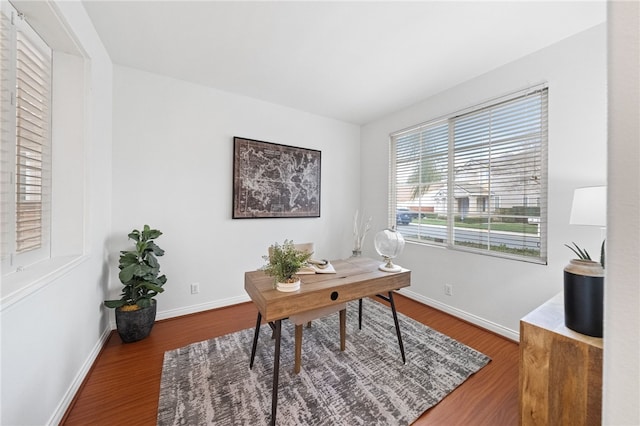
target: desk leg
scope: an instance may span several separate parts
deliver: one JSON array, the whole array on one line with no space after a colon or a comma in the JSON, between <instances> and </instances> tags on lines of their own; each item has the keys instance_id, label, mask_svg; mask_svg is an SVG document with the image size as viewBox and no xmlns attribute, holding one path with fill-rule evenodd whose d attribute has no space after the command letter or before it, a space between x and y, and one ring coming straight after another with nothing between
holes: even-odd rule
<instances>
[{"instance_id":1,"label":"desk leg","mask_svg":"<svg viewBox=\"0 0 640 426\"><path fill-rule=\"evenodd\" d=\"M362 316L363 306L363 302L362 298L360 299L359 300L359 310L358 314L359 322L359 330L363 329L362 328Z\"/></svg>"},{"instance_id":2,"label":"desk leg","mask_svg":"<svg viewBox=\"0 0 640 426\"><path fill-rule=\"evenodd\" d=\"M277 320L275 323L275 339L274 360L273 377L272 400L272 404L271 425L275 426L276 422L277 401L278 397L278 388L279 372L280 354L281 332L281 320Z\"/></svg>"},{"instance_id":3,"label":"desk leg","mask_svg":"<svg viewBox=\"0 0 640 426\"><path fill-rule=\"evenodd\" d=\"M346 345L346 309L343 309L339 311L340 330L340 349L341 351L345 351Z\"/></svg>"},{"instance_id":4,"label":"desk leg","mask_svg":"<svg viewBox=\"0 0 640 426\"><path fill-rule=\"evenodd\" d=\"M301 364L301 351L303 335L303 328L302 324L296 324L295 327L295 346L294 369L294 373L297 374L300 372Z\"/></svg>"},{"instance_id":5,"label":"desk leg","mask_svg":"<svg viewBox=\"0 0 640 426\"><path fill-rule=\"evenodd\" d=\"M406 361L404 349L397 314L393 297L393 292L389 290L388 296L389 294L389 300L392 310L396 331L399 345L402 357L403 363L406 364Z\"/></svg>"},{"instance_id":6,"label":"desk leg","mask_svg":"<svg viewBox=\"0 0 640 426\"><path fill-rule=\"evenodd\" d=\"M262 313L258 312L256 324L253 341L251 356L250 363L250 369L252 369L254 362L256 352L257 344L261 322L261 314Z\"/></svg>"}]
</instances>

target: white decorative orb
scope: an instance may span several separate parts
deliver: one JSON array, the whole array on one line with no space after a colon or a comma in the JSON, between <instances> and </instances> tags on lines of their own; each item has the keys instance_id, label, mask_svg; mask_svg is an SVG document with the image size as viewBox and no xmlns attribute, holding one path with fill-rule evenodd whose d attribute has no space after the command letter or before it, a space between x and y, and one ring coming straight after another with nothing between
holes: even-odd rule
<instances>
[{"instance_id":1,"label":"white decorative orb","mask_svg":"<svg viewBox=\"0 0 640 426\"><path fill-rule=\"evenodd\" d=\"M392 260L401 254L405 244L405 240L401 234L395 230L387 229L377 233L374 239L374 245L377 252L386 261L378 267L379 269L386 272L397 272L401 271L401 267L393 264Z\"/></svg>"}]
</instances>

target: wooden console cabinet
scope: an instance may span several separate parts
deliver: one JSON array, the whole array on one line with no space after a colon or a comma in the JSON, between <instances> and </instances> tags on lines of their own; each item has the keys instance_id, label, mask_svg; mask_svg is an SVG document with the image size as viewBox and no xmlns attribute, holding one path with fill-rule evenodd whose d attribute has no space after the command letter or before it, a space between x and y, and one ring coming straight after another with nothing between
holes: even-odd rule
<instances>
[{"instance_id":1,"label":"wooden console cabinet","mask_svg":"<svg viewBox=\"0 0 640 426\"><path fill-rule=\"evenodd\" d=\"M563 294L562 292L520 320L519 402L520 410L520 425L601 425L602 378L602 353L603 339L588 336L575 332L564 325L564 315Z\"/></svg>"}]
</instances>

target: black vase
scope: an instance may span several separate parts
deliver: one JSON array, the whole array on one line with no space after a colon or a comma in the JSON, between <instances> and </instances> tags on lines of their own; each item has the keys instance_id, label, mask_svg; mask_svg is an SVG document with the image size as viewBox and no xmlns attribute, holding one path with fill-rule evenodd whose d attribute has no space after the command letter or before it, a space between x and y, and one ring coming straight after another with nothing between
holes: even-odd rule
<instances>
[{"instance_id":1,"label":"black vase","mask_svg":"<svg viewBox=\"0 0 640 426\"><path fill-rule=\"evenodd\" d=\"M598 262L574 259L564 270L564 299L565 325L576 332L595 337L603 337L604 270Z\"/></svg>"},{"instance_id":2,"label":"black vase","mask_svg":"<svg viewBox=\"0 0 640 426\"><path fill-rule=\"evenodd\" d=\"M157 305L155 300L152 300L151 306L133 311L122 311L119 307L115 312L117 330L119 335L124 343L136 342L145 338L149 335L155 322Z\"/></svg>"}]
</instances>

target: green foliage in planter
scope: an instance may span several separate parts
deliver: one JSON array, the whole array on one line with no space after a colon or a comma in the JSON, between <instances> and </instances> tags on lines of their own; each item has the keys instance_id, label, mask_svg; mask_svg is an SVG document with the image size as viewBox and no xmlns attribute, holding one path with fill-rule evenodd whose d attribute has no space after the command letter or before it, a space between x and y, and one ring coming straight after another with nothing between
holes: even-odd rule
<instances>
[{"instance_id":1,"label":"green foliage in planter","mask_svg":"<svg viewBox=\"0 0 640 426\"><path fill-rule=\"evenodd\" d=\"M312 253L302 250L297 250L292 240L285 240L282 245L276 243L269 248L269 255L262 256L268 263L261 268L267 274L274 277L277 282L286 283L295 281L294 275L303 267L307 265L307 260L311 257Z\"/></svg>"},{"instance_id":2,"label":"green foliage in planter","mask_svg":"<svg viewBox=\"0 0 640 426\"><path fill-rule=\"evenodd\" d=\"M119 268L119 278L123 285L121 298L116 300L108 300L104 302L105 306L112 308L127 306L142 308L150 306L153 297L165 290L161 287L168 281L165 275L160 275L160 266L156 257L164 255L164 251L153 241L162 235L161 231L151 228L145 224L142 231L135 229L127 236L136 242L134 250L120 251Z\"/></svg>"},{"instance_id":3,"label":"green foliage in planter","mask_svg":"<svg viewBox=\"0 0 640 426\"><path fill-rule=\"evenodd\" d=\"M564 245L571 250L577 255L579 259L584 260L592 260L591 256L585 249L581 249L574 241L572 243L574 247L570 246L566 244ZM600 253L600 263L603 269L605 268L605 241L603 241L601 246Z\"/></svg>"}]
</instances>

